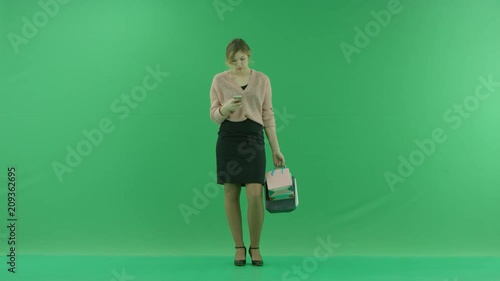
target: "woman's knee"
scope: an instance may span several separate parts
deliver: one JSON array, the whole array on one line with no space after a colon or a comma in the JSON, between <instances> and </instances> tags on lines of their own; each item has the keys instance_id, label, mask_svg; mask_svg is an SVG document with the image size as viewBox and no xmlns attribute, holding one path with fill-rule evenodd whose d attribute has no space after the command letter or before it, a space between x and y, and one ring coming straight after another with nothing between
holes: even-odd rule
<instances>
[{"instance_id":1,"label":"woman's knee","mask_svg":"<svg viewBox=\"0 0 500 281\"><path fill-rule=\"evenodd\" d=\"M246 190L247 198L249 201L252 200L262 200L262 184L251 183L247 183L246 186Z\"/></svg>"}]
</instances>

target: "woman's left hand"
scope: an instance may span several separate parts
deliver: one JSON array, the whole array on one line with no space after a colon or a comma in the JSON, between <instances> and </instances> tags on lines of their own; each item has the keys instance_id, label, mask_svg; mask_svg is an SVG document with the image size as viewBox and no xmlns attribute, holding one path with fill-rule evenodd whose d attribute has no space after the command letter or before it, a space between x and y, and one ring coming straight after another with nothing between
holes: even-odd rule
<instances>
[{"instance_id":1,"label":"woman's left hand","mask_svg":"<svg viewBox=\"0 0 500 281\"><path fill-rule=\"evenodd\" d=\"M280 151L276 152L273 152L273 160L275 167L280 167L285 166L285 159L283 155Z\"/></svg>"}]
</instances>

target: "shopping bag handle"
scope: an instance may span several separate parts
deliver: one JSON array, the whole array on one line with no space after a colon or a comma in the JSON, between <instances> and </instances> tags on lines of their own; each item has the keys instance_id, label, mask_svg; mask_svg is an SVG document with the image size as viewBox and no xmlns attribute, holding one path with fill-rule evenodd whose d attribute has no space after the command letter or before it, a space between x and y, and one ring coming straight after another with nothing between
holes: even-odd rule
<instances>
[{"instance_id":1,"label":"shopping bag handle","mask_svg":"<svg viewBox=\"0 0 500 281\"><path fill-rule=\"evenodd\" d=\"M276 166L275 166L272 171L271 174L273 177L274 173L274 172L276 168ZM284 171L285 165L282 166L282 172L281 170L282 174Z\"/></svg>"}]
</instances>

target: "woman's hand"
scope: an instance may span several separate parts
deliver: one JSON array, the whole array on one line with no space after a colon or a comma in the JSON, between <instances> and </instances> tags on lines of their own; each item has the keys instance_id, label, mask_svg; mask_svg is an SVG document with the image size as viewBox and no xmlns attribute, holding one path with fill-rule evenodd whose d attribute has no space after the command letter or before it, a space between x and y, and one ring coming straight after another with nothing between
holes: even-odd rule
<instances>
[{"instance_id":1,"label":"woman's hand","mask_svg":"<svg viewBox=\"0 0 500 281\"><path fill-rule=\"evenodd\" d=\"M280 167L285 166L285 159L283 155L280 151L276 151L278 152L273 152L273 160L275 167Z\"/></svg>"},{"instance_id":2,"label":"woman's hand","mask_svg":"<svg viewBox=\"0 0 500 281\"><path fill-rule=\"evenodd\" d=\"M229 113L233 113L241 108L243 104L242 100L231 98L229 101L224 104L221 108L221 113L224 115L228 115Z\"/></svg>"}]
</instances>

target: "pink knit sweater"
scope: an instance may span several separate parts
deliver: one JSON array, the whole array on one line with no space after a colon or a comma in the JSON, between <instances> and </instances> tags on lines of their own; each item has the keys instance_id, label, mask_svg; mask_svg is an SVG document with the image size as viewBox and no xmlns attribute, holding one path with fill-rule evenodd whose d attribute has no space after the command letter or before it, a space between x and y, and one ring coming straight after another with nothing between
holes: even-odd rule
<instances>
[{"instance_id":1,"label":"pink knit sweater","mask_svg":"<svg viewBox=\"0 0 500 281\"><path fill-rule=\"evenodd\" d=\"M234 80L231 74L228 70L221 73L216 74L213 79L210 94L211 105L210 112L210 116L213 122L220 124L226 119L230 121L237 122L243 121L248 118L266 127L274 127L276 126L272 104L272 93L270 79L264 73L251 69L250 79L247 86L244 91ZM227 116L223 116L220 111L221 106L231 99L235 95L242 95L243 104L241 108L233 113L231 113Z\"/></svg>"}]
</instances>

